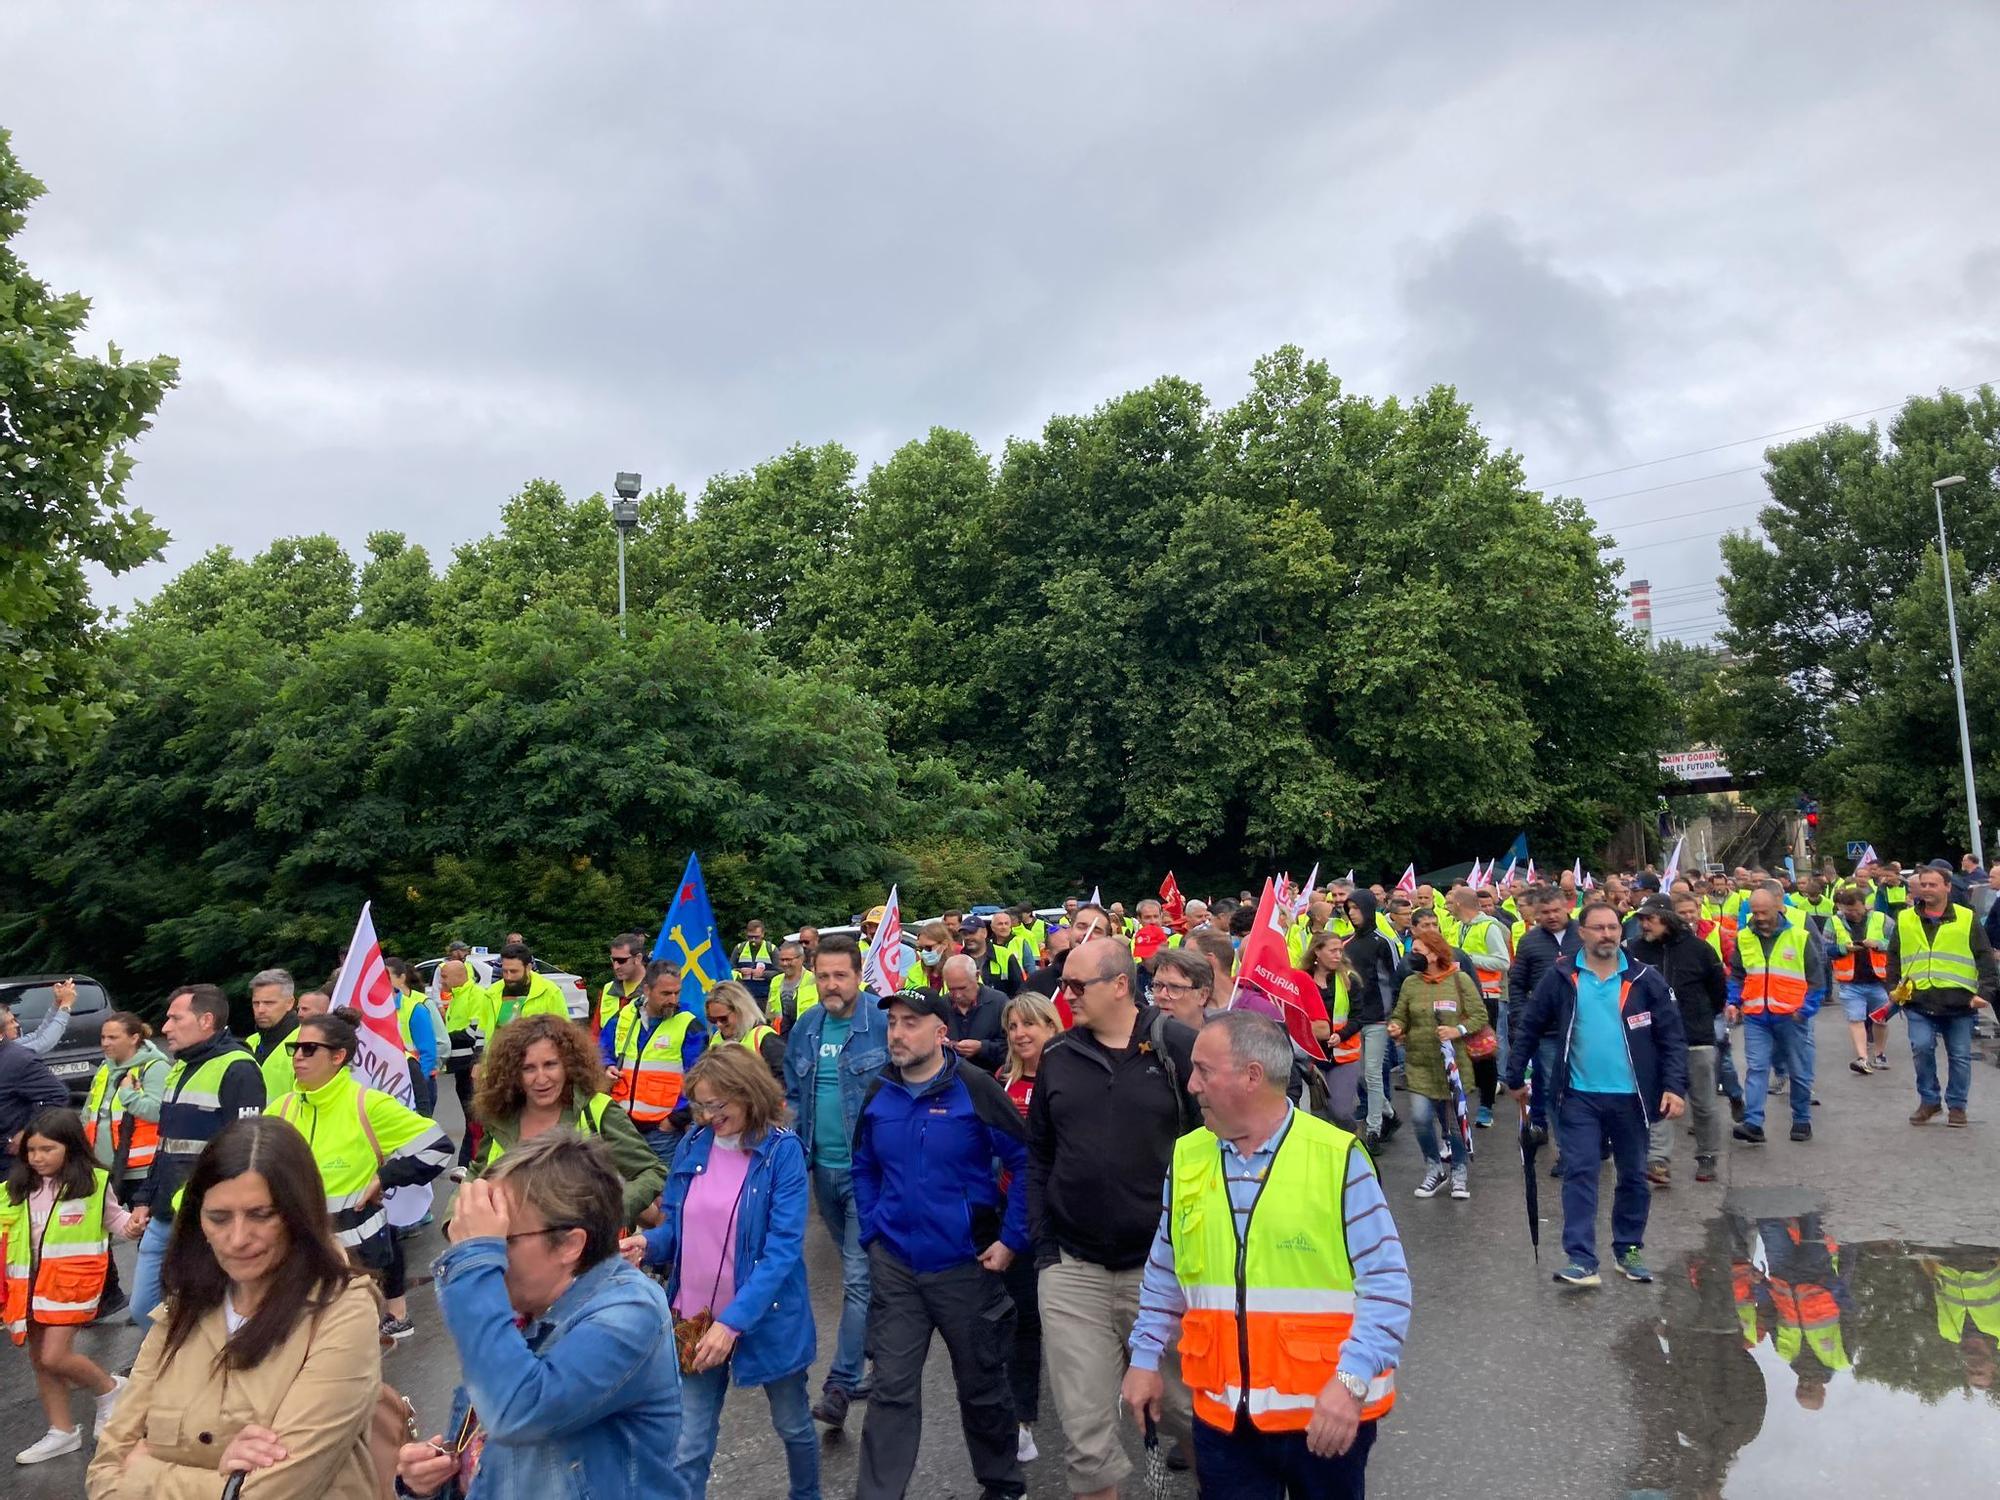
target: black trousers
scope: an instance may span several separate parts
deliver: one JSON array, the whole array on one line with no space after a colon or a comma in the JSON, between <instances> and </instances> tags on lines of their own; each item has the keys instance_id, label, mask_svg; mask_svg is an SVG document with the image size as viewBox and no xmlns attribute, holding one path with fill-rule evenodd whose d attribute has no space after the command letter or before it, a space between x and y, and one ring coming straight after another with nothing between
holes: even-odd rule
<instances>
[{"instance_id":1,"label":"black trousers","mask_svg":"<svg viewBox=\"0 0 2000 1500\"><path fill-rule=\"evenodd\" d=\"M1032 1254L1017 1255L1002 1279L1015 1308L1015 1327L1009 1358L1009 1377L1017 1423L1032 1425L1038 1421L1043 1342L1038 1290L1039 1279Z\"/></svg>"},{"instance_id":2,"label":"black trousers","mask_svg":"<svg viewBox=\"0 0 2000 1500\"><path fill-rule=\"evenodd\" d=\"M1009 1377L1015 1311L1002 1277L986 1271L974 1260L934 1273L917 1273L878 1245L870 1248L871 1292L868 1329L873 1358L873 1391L864 1421L856 1500L902 1500L915 1469L922 1433L921 1380L933 1333L942 1334L951 1358L962 1427L975 1477L987 1494L1017 1496L1025 1493Z\"/></svg>"},{"instance_id":3,"label":"black trousers","mask_svg":"<svg viewBox=\"0 0 2000 1500\"><path fill-rule=\"evenodd\" d=\"M470 1061L461 1068L452 1069L451 1075L465 1124L456 1159L461 1167L470 1164L475 1144L475 1138L478 1128L472 1102L474 1090Z\"/></svg>"},{"instance_id":4,"label":"black trousers","mask_svg":"<svg viewBox=\"0 0 2000 1500\"><path fill-rule=\"evenodd\" d=\"M1365 1474L1368 1456L1376 1438L1376 1421L1361 1421L1348 1453L1327 1459L1309 1453L1304 1432L1264 1433L1240 1416L1232 1429L1226 1432L1197 1417L1194 1423L1194 1455L1201 1500L1365 1500Z\"/></svg>"}]
</instances>

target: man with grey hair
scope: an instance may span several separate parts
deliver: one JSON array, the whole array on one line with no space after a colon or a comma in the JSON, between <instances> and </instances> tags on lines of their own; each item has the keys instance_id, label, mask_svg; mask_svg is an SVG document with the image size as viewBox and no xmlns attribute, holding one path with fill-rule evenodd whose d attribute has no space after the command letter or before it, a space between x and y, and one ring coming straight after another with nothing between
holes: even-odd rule
<instances>
[{"instance_id":1,"label":"man with grey hair","mask_svg":"<svg viewBox=\"0 0 2000 1500\"><path fill-rule=\"evenodd\" d=\"M255 1025L243 1041L257 1061L265 1081L267 1101L275 1102L294 1090L295 1079L289 1055L282 1044L296 1032L300 1020L295 999L295 980L289 971L273 966L257 973L250 981L250 1003Z\"/></svg>"},{"instance_id":2,"label":"man with grey hair","mask_svg":"<svg viewBox=\"0 0 2000 1500\"><path fill-rule=\"evenodd\" d=\"M997 988L981 984L979 966L966 954L954 954L943 961L941 985L950 1005L947 1045L962 1059L989 1072L995 1072L1005 1060L1007 1046L1001 1016L1008 996Z\"/></svg>"},{"instance_id":3,"label":"man with grey hair","mask_svg":"<svg viewBox=\"0 0 2000 1500\"><path fill-rule=\"evenodd\" d=\"M1046 1342L1050 1389L1069 1443L1066 1477L1073 1494L1112 1500L1131 1467L1120 1438L1117 1395L1127 1339L1138 1311L1140 1282L1175 1141L1196 1123L1196 1107L1187 1092L1195 1033L1139 997L1135 964L1121 939L1100 935L1071 951L1060 987L1077 1024L1044 1048L1029 1109L1028 1199L1043 1324L1064 1334ZM1169 1406L1178 1430L1186 1431L1186 1401L1176 1382Z\"/></svg>"},{"instance_id":4,"label":"man with grey hair","mask_svg":"<svg viewBox=\"0 0 2000 1500\"><path fill-rule=\"evenodd\" d=\"M1178 1339L1182 1377L1193 1393L1195 1461L1204 1493L1360 1496L1379 1420L1395 1403L1395 1375L1411 1316L1412 1288L1404 1251L1371 1161L1349 1132L1294 1107L1287 1095L1294 1048L1282 1026L1260 1012L1229 1011L1207 1022L1194 1045L1191 1086L1206 1125L1178 1141L1145 1271L1121 1398L1137 1419L1158 1419L1165 1387L1159 1367ZM1282 1341L1259 1308L1283 1311Z\"/></svg>"}]
</instances>

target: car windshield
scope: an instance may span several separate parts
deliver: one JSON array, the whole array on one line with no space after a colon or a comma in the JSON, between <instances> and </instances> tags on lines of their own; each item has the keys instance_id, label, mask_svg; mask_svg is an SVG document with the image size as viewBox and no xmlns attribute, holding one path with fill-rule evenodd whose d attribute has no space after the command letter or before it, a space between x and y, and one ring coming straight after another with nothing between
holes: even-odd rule
<instances>
[{"instance_id":1,"label":"car windshield","mask_svg":"<svg viewBox=\"0 0 2000 1500\"><path fill-rule=\"evenodd\" d=\"M31 1032L46 1016L54 1001L54 991L51 983L32 983L0 991L0 997L13 1012L25 1032ZM106 1002L103 990L95 981L78 980L74 1012L80 1014L105 1008Z\"/></svg>"}]
</instances>

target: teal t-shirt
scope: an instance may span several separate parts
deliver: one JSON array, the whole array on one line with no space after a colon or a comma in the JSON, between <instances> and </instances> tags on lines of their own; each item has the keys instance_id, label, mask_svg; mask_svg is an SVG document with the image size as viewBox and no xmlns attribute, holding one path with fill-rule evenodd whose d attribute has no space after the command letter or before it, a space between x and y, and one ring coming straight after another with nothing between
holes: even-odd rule
<instances>
[{"instance_id":1,"label":"teal t-shirt","mask_svg":"<svg viewBox=\"0 0 2000 1500\"><path fill-rule=\"evenodd\" d=\"M840 1059L852 1027L852 1017L838 1017L826 1012L823 1022L815 1074L813 1162L816 1166L844 1169L851 1167L851 1149L843 1110Z\"/></svg>"},{"instance_id":2,"label":"teal t-shirt","mask_svg":"<svg viewBox=\"0 0 2000 1500\"><path fill-rule=\"evenodd\" d=\"M1570 1090L1621 1095L1636 1092L1636 1082L1624 1032L1620 998L1627 960L1621 952L1618 971L1608 980L1601 980L1586 966L1579 964L1575 1023L1570 1048Z\"/></svg>"}]
</instances>

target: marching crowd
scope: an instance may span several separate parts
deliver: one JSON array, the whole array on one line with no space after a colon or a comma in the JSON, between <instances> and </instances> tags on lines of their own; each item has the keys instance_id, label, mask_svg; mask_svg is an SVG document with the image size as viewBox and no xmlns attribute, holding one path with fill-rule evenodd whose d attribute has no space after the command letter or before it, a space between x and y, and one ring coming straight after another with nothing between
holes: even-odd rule
<instances>
[{"instance_id":1,"label":"marching crowd","mask_svg":"<svg viewBox=\"0 0 2000 1500\"><path fill-rule=\"evenodd\" d=\"M918 1462L924 1361L935 1337L948 1348L964 1443L985 1496L1018 1495L1055 1415L1073 1494L1108 1498L1128 1473L1127 1420L1212 1496L1360 1496L1379 1418L1391 1408L1414 1296L1388 1195L1471 1197L1478 1139L1507 1091L1527 1158L1547 1140L1561 1184L1565 1287L1597 1287L1601 1162L1612 1161L1611 1268L1640 1283L1650 1194L1674 1182L1675 1120L1691 1116L1694 1182L1714 1181L1721 1152L1764 1145L1767 1101L1788 1090L1793 1144L1812 1141L1818 1009L1841 1005L1860 1076L1889 1070L1887 1031L1903 1016L1918 1095L1911 1125L1965 1125L1974 1016L2000 985L1982 883L1942 864L1869 864L1852 876L1633 876L1323 889L1204 901L1071 902L1051 921L1026 906L923 923L900 962L869 961L881 909L853 936L810 929L777 943L750 922L723 982L656 958L644 933L615 936L591 1024L577 1024L516 934L486 974L455 944L426 991L408 962L387 958L410 1103L360 1073L362 1017L270 968L249 981L253 1029L239 1038L221 988L192 983L169 995L159 1036L128 1012L102 1023L103 1060L80 1112L38 1058L60 1036L70 998L29 1038L0 1010L0 1218L8 1333L26 1347L50 1428L17 1461L38 1463L82 1448L71 1391L94 1396L90 1495L201 1494L236 1473L265 1495L409 1495L706 1494L729 1389L761 1388L796 1500L820 1494L819 1434L861 1416L858 1497L903 1496ZM446 1428L426 1439L384 1376L383 1351L412 1336L398 1207L448 1172L460 1181L434 1272L440 1320L464 1372ZM824 1385L807 1387L819 1347L804 1250L815 1215L838 1250L843 1293ZM122 1308L148 1334L129 1374L111 1374L75 1351L76 1329ZM457 1143L431 1117L448 1076L468 1122ZM1273 984L1245 956L1275 931L1290 971ZM139 1242L129 1296L109 1258L114 1238ZM1388 1147L1406 1123L1419 1149L1409 1176Z\"/></svg>"}]
</instances>

